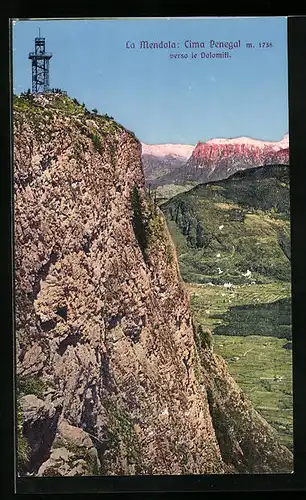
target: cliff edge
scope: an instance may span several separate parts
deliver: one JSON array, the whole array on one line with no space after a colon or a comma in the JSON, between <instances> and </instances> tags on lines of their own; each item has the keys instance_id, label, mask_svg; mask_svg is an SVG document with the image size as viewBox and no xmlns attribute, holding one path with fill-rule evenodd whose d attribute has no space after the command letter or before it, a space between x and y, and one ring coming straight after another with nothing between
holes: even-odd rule
<instances>
[{"instance_id":1,"label":"cliff edge","mask_svg":"<svg viewBox=\"0 0 306 500\"><path fill-rule=\"evenodd\" d=\"M133 134L108 117L90 113L76 101L62 95L14 96L15 327L16 333L18 408L19 473L42 476L63 475L202 474L277 472L292 472L292 455L288 449L278 444L275 432L255 411L230 375L223 360L213 353L210 344L194 325L189 308L189 298L179 274L175 252L162 214L145 192L140 143Z\"/></svg>"}]
</instances>

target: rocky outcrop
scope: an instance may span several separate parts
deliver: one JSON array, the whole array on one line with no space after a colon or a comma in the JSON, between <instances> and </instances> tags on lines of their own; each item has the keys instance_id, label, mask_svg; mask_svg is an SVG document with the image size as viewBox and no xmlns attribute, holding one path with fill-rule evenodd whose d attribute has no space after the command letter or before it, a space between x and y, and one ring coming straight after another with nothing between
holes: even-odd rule
<instances>
[{"instance_id":1,"label":"rocky outcrop","mask_svg":"<svg viewBox=\"0 0 306 500\"><path fill-rule=\"evenodd\" d=\"M69 425L63 418L58 425L57 432L51 447L49 458L40 466L37 476L51 476L55 475L66 476L79 476L98 475L100 471L101 466L96 449L89 435L82 429Z\"/></svg>"},{"instance_id":2,"label":"rocky outcrop","mask_svg":"<svg viewBox=\"0 0 306 500\"><path fill-rule=\"evenodd\" d=\"M242 446L244 470L273 472L291 469L292 454L277 443L272 429L253 412L245 414L242 396L223 363L211 353L205 362L198 363L188 296L180 277L175 254L162 214L145 195L140 144L132 134L107 117L90 115L86 110L66 97L51 95L47 97L16 98L14 116L15 305L17 345L17 375L19 380L41 379L47 388L41 399L28 395L23 402L23 433L31 445L28 473L41 475L136 474L208 474L241 471L234 446L227 452L222 444L230 430L226 423L219 433L221 423L238 412L229 412L234 402L242 419L234 423L234 434L240 438L247 433L247 445ZM52 431L42 446L38 444L51 421ZM211 386L217 375L223 379L222 390ZM255 464L247 457L256 456ZM274 457L269 460L272 448Z\"/></svg>"},{"instance_id":3,"label":"rocky outcrop","mask_svg":"<svg viewBox=\"0 0 306 500\"><path fill-rule=\"evenodd\" d=\"M55 437L59 417L61 409L60 402L47 400L43 401L33 394L29 394L20 398L20 404L23 420L23 433L27 440L30 452L28 459L28 466L29 470L35 470L42 461L48 457L49 451Z\"/></svg>"}]
</instances>

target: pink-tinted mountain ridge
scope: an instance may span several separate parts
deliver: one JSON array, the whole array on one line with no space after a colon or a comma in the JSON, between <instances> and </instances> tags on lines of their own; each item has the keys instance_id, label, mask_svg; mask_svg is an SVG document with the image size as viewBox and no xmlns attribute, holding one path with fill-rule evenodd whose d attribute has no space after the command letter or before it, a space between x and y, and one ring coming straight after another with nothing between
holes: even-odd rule
<instances>
[{"instance_id":1,"label":"pink-tinted mountain ridge","mask_svg":"<svg viewBox=\"0 0 306 500\"><path fill-rule=\"evenodd\" d=\"M155 184L183 183L187 181L206 182L223 179L228 177L237 171L266 165L289 164L289 137L287 133L280 142L262 141L245 137L229 139L212 139L206 142L198 142L193 151L189 159L182 165L156 180Z\"/></svg>"}]
</instances>

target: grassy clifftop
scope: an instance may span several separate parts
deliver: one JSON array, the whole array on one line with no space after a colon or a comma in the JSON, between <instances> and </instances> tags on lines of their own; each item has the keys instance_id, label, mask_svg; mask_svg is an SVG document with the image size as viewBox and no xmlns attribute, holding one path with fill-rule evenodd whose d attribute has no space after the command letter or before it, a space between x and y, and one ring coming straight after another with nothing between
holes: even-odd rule
<instances>
[{"instance_id":1,"label":"grassy clifftop","mask_svg":"<svg viewBox=\"0 0 306 500\"><path fill-rule=\"evenodd\" d=\"M68 97L66 94L58 93L48 93L46 94L28 94L14 95L13 99L14 121L19 120L23 112L27 112L27 120L31 119L31 112L32 114L32 118L38 120L40 115L46 119L50 118L55 112L60 115L72 117L73 116L83 123L89 119L93 120L99 127L101 133L112 133L125 129L112 118L106 114L100 114L95 110L89 111L84 104L79 103L77 99Z\"/></svg>"}]
</instances>

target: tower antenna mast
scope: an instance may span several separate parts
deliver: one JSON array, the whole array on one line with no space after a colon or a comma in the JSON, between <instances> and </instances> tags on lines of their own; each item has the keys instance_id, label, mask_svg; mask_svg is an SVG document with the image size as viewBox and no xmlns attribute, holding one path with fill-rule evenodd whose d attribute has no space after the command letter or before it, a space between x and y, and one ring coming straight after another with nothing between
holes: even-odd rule
<instances>
[{"instance_id":1,"label":"tower antenna mast","mask_svg":"<svg viewBox=\"0 0 306 500\"><path fill-rule=\"evenodd\" d=\"M35 38L35 52L30 52L28 57L32 62L32 93L41 93L48 92L49 88L49 62L53 54L45 52L45 38L41 38L40 27L39 28L39 36Z\"/></svg>"}]
</instances>

